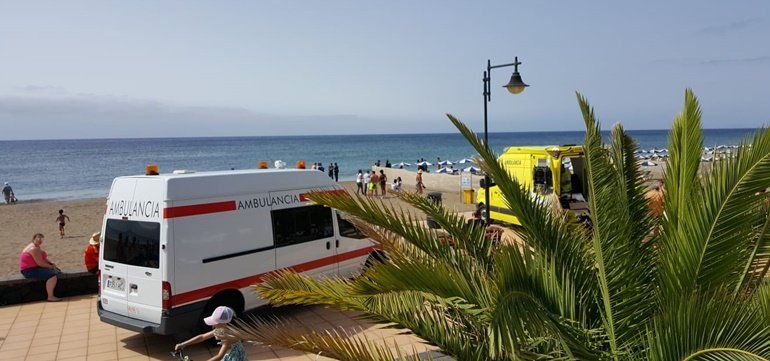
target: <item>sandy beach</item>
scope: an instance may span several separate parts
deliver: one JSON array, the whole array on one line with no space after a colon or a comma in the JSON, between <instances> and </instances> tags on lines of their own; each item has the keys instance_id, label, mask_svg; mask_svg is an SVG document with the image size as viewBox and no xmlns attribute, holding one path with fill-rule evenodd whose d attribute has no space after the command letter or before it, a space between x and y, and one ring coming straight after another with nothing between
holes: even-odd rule
<instances>
[{"instance_id":1,"label":"sandy beach","mask_svg":"<svg viewBox=\"0 0 770 361\"><path fill-rule=\"evenodd\" d=\"M100 230L105 208L106 199L88 199L84 200L28 202L11 205L0 205L0 276L4 276L18 274L18 253L28 244L35 233L43 233L46 237L43 248L48 254L50 259L65 271L77 271L84 270L83 261L83 253L91 234ZM458 211L473 211L473 205L463 205L459 193L444 193L443 200L445 205ZM65 238L59 238L58 225L55 221L59 209L63 209L72 221L67 225ZM386 197L384 202L406 207L404 203L394 197ZM349 192L355 192L355 182L340 182Z\"/></svg>"}]
</instances>

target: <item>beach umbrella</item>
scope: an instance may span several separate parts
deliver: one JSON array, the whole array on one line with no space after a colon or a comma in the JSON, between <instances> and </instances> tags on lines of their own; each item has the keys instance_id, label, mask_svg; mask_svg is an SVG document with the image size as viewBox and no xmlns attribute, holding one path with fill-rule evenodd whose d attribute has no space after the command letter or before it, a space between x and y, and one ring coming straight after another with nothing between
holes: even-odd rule
<instances>
[{"instance_id":1,"label":"beach umbrella","mask_svg":"<svg viewBox=\"0 0 770 361\"><path fill-rule=\"evenodd\" d=\"M462 169L463 172L467 172L474 173L474 174L480 171L480 168L478 168L474 166L470 166Z\"/></svg>"},{"instance_id":2,"label":"beach umbrella","mask_svg":"<svg viewBox=\"0 0 770 361\"><path fill-rule=\"evenodd\" d=\"M472 159L468 158L464 158L456 162L459 164L462 164L475 163Z\"/></svg>"},{"instance_id":3,"label":"beach umbrella","mask_svg":"<svg viewBox=\"0 0 770 361\"><path fill-rule=\"evenodd\" d=\"M450 161L446 160L445 160L438 163L438 164L442 166L452 165L455 164Z\"/></svg>"},{"instance_id":4,"label":"beach umbrella","mask_svg":"<svg viewBox=\"0 0 770 361\"><path fill-rule=\"evenodd\" d=\"M396 167L400 167L411 166L411 164L409 164L411 163L401 162L394 165Z\"/></svg>"},{"instance_id":5,"label":"beach umbrella","mask_svg":"<svg viewBox=\"0 0 770 361\"><path fill-rule=\"evenodd\" d=\"M418 166L422 166L420 167L428 166L432 166L432 163L425 161L423 161L415 164Z\"/></svg>"},{"instance_id":6,"label":"beach umbrella","mask_svg":"<svg viewBox=\"0 0 770 361\"><path fill-rule=\"evenodd\" d=\"M443 173L441 174L451 173L449 174L453 173L453 170L448 168L441 168L435 173Z\"/></svg>"},{"instance_id":7,"label":"beach umbrella","mask_svg":"<svg viewBox=\"0 0 770 361\"><path fill-rule=\"evenodd\" d=\"M657 166L657 164L653 162L649 161L643 161L642 163L641 161L641 166L646 166L644 167L651 166Z\"/></svg>"},{"instance_id":8,"label":"beach umbrella","mask_svg":"<svg viewBox=\"0 0 770 361\"><path fill-rule=\"evenodd\" d=\"M711 157L703 157L702 156L701 161L706 162L710 162L714 159Z\"/></svg>"}]
</instances>

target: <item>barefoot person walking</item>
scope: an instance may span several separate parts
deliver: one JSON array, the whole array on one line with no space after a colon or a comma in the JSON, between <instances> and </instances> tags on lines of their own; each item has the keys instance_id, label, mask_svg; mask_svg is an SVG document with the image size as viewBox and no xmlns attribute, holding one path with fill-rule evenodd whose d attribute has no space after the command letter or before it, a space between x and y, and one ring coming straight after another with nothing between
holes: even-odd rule
<instances>
[{"instance_id":1,"label":"barefoot person walking","mask_svg":"<svg viewBox=\"0 0 770 361\"><path fill-rule=\"evenodd\" d=\"M47 300L51 302L62 300L54 295L54 290L58 280L58 276L61 272L54 263L49 261L47 257L47 253L40 248L44 240L44 234L38 233L33 236L31 243L26 246L20 254L19 259L19 266L21 274L26 278L30 279L45 280L46 284Z\"/></svg>"},{"instance_id":2,"label":"barefoot person walking","mask_svg":"<svg viewBox=\"0 0 770 361\"><path fill-rule=\"evenodd\" d=\"M59 230L61 239L62 238L64 238L65 234L65 232L66 222L70 221L69 216L65 215L63 210L61 209L58 211L59 215L56 219L56 221L59 225Z\"/></svg>"}]
</instances>

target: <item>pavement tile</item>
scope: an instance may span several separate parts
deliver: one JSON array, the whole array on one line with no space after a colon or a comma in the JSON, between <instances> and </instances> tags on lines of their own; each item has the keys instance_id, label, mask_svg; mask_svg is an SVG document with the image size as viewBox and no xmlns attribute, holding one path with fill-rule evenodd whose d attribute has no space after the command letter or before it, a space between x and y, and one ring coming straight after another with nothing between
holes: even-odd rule
<instances>
[{"instance_id":1,"label":"pavement tile","mask_svg":"<svg viewBox=\"0 0 770 361\"><path fill-rule=\"evenodd\" d=\"M25 350L29 348L31 344L31 340L25 340L15 341L14 339L10 339L10 342L7 338L0 347L0 351L6 351L20 349L25 349Z\"/></svg>"},{"instance_id":2,"label":"pavement tile","mask_svg":"<svg viewBox=\"0 0 770 361\"><path fill-rule=\"evenodd\" d=\"M27 355L26 359L24 360L33 361L52 361L56 360L57 354L55 351L43 354Z\"/></svg>"},{"instance_id":3,"label":"pavement tile","mask_svg":"<svg viewBox=\"0 0 770 361\"><path fill-rule=\"evenodd\" d=\"M114 352L117 358L117 344L113 342L114 343L108 343L93 345L89 344L88 349L88 355L104 353L105 352Z\"/></svg>"},{"instance_id":4,"label":"pavement tile","mask_svg":"<svg viewBox=\"0 0 770 361\"><path fill-rule=\"evenodd\" d=\"M149 359L149 357L145 355L137 355L139 356L127 357L120 357L119 355L118 360L121 361L148 361Z\"/></svg>"},{"instance_id":5,"label":"pavement tile","mask_svg":"<svg viewBox=\"0 0 770 361\"><path fill-rule=\"evenodd\" d=\"M88 340L84 338L79 340L73 341L63 342L59 343L59 352L67 350L78 349L87 349L88 345Z\"/></svg>"},{"instance_id":6,"label":"pavement tile","mask_svg":"<svg viewBox=\"0 0 770 361\"><path fill-rule=\"evenodd\" d=\"M104 344L117 344L117 340L115 336L111 335L107 334L109 335L101 335L89 337L89 346L99 345Z\"/></svg>"},{"instance_id":7,"label":"pavement tile","mask_svg":"<svg viewBox=\"0 0 770 361\"><path fill-rule=\"evenodd\" d=\"M20 349L4 350L0 350L0 360L17 360L24 359L27 353L28 349L29 348L18 348Z\"/></svg>"},{"instance_id":8,"label":"pavement tile","mask_svg":"<svg viewBox=\"0 0 770 361\"><path fill-rule=\"evenodd\" d=\"M57 355L57 361L87 361L87 360L86 356L80 356L64 358L60 358L58 354Z\"/></svg>"},{"instance_id":9,"label":"pavement tile","mask_svg":"<svg viewBox=\"0 0 770 361\"><path fill-rule=\"evenodd\" d=\"M87 354L87 348L85 347L77 347L79 348L74 348L66 350L61 349L58 351L57 358L65 358L81 356L86 356Z\"/></svg>"},{"instance_id":10,"label":"pavement tile","mask_svg":"<svg viewBox=\"0 0 770 361\"><path fill-rule=\"evenodd\" d=\"M117 354L117 353L113 351L111 352L107 352L95 354L89 354L87 357L87 361L109 361L116 360L118 359Z\"/></svg>"},{"instance_id":11,"label":"pavement tile","mask_svg":"<svg viewBox=\"0 0 770 361\"><path fill-rule=\"evenodd\" d=\"M58 344L48 344L50 345L38 346L29 346L27 355L33 355L51 353L51 352L56 353L58 350Z\"/></svg>"}]
</instances>

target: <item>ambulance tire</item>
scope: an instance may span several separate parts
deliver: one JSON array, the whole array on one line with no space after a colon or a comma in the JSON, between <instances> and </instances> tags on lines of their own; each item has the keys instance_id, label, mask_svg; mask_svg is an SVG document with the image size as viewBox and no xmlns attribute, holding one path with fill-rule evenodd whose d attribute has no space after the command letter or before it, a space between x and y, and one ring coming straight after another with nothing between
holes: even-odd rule
<instances>
[{"instance_id":1,"label":"ambulance tire","mask_svg":"<svg viewBox=\"0 0 770 361\"><path fill-rule=\"evenodd\" d=\"M199 326L201 333L211 331L211 326L206 325L203 319L211 315L216 308L220 306L225 306L229 307L235 311L235 317L241 317L244 310L244 298L240 291L232 289L228 290L225 290L218 293L210 299L199 318Z\"/></svg>"}]
</instances>

